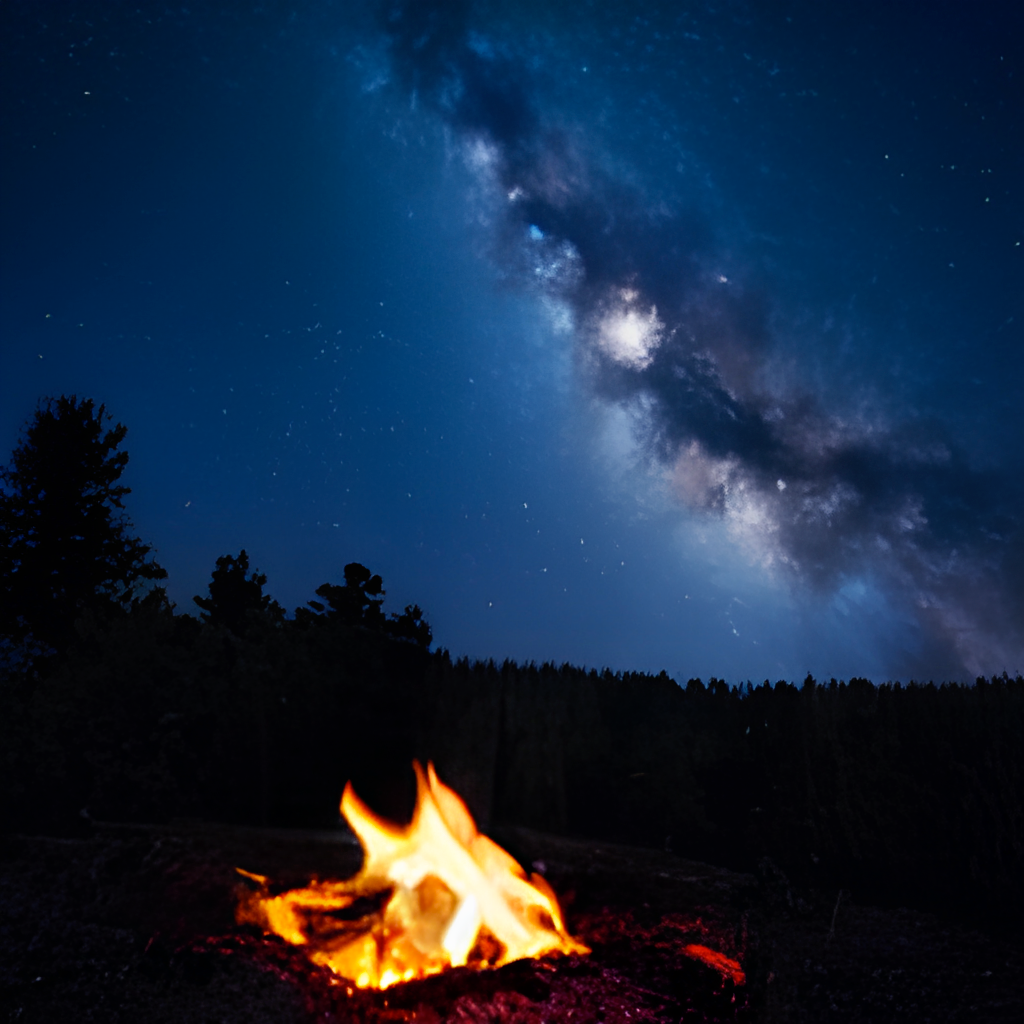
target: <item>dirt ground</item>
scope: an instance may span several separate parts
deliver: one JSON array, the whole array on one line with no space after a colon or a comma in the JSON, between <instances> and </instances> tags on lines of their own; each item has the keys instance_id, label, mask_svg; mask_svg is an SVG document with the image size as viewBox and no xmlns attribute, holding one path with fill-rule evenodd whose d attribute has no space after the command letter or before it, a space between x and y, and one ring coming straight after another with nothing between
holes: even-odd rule
<instances>
[{"instance_id":1,"label":"dirt ground","mask_svg":"<svg viewBox=\"0 0 1024 1024\"><path fill-rule=\"evenodd\" d=\"M236 865L291 885L316 877L348 877L358 869L362 853L347 832L304 832L178 823L168 826L94 825L77 838L10 836L0 839L0 1020L53 1024L89 1021L208 1024L310 1024L314 1021L517 1022L801 1022L1007 1022L1024 1020L1024 947L911 911L863 907L844 896L798 892L768 863L756 878L684 860L670 853L580 842L514 829L494 834L525 865L544 874L564 903L570 930L593 948L589 956L521 962L490 972L459 971L377 993L353 991L280 941L234 925ZM740 985L685 952L696 943L741 962L747 978Z\"/></svg>"}]
</instances>

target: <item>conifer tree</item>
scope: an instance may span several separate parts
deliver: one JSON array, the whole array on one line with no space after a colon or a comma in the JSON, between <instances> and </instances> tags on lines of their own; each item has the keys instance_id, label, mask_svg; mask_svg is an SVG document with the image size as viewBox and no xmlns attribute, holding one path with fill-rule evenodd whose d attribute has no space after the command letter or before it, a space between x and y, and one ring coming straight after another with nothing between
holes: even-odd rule
<instances>
[{"instance_id":1,"label":"conifer tree","mask_svg":"<svg viewBox=\"0 0 1024 1024\"><path fill-rule=\"evenodd\" d=\"M143 583L166 578L166 572L150 556L151 547L135 537L122 500L131 490L118 482L128 462L128 454L118 449L128 430L121 423L108 427L111 417L90 399L63 396L41 401L26 427L9 466L0 471L0 634L15 646L27 644L37 650L64 650L73 638L75 621L88 606L102 610L127 609Z\"/></svg>"},{"instance_id":2,"label":"conifer tree","mask_svg":"<svg viewBox=\"0 0 1024 1024\"><path fill-rule=\"evenodd\" d=\"M254 625L282 622L284 617L283 608L269 595L262 592L267 580L266 575L250 569L247 552L242 548L237 558L227 555L217 558L209 587L209 597L194 596L193 601L203 612L202 621L215 626L224 626L237 636L244 636Z\"/></svg>"},{"instance_id":3,"label":"conifer tree","mask_svg":"<svg viewBox=\"0 0 1024 1024\"><path fill-rule=\"evenodd\" d=\"M432 643L432 629L423 618L423 610L417 605L407 605L402 615L393 613L387 618L382 608L385 592L381 575L374 574L362 564L353 562L344 567L345 585L324 583L315 592L323 601L307 601L308 608L296 608L296 622L301 626L306 627L318 621L349 626L358 626L402 640L410 641L426 649Z\"/></svg>"},{"instance_id":4,"label":"conifer tree","mask_svg":"<svg viewBox=\"0 0 1024 1024\"><path fill-rule=\"evenodd\" d=\"M326 604L316 601L307 602L319 616L322 612L329 621L349 626L359 625L377 631L382 630L385 620L382 605L385 593L381 576L373 574L363 564L352 562L344 567L345 586L328 583L321 585L315 592Z\"/></svg>"}]
</instances>

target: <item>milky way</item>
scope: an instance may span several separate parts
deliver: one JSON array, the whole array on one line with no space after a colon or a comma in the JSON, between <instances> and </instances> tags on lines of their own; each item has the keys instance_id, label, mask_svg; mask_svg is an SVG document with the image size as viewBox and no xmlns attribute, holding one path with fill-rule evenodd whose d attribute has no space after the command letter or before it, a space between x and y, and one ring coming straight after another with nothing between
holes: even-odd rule
<instances>
[{"instance_id":1,"label":"milky way","mask_svg":"<svg viewBox=\"0 0 1024 1024\"><path fill-rule=\"evenodd\" d=\"M721 521L736 544L764 571L829 596L849 580L868 579L896 606L912 611L928 639L923 662L958 661L971 674L1020 664L1024 655L1024 540L1019 516L1021 484L1013 475L975 464L940 420L888 410L884 394L838 409L820 400L813 385L776 355L788 313L762 275L725 275L713 215L646 195L642 184L616 173L587 145L587 123L573 123L516 43L472 34L467 5L417 4L387 8L391 66L398 84L451 127L490 201L489 254L504 274L543 297L575 342L578 370L596 396L629 412L640 458L660 469L674 497L685 507Z\"/></svg>"},{"instance_id":2,"label":"milky way","mask_svg":"<svg viewBox=\"0 0 1024 1024\"><path fill-rule=\"evenodd\" d=\"M452 654L749 679L834 675L936 680L1024 670L1024 426L1019 393L1024 374L1024 65L1024 8L1010 3L677 0L451 0L179 5L11 2L0 5L2 265L0 412L8 452L42 395L89 395L128 427L130 517L163 566L179 613L193 610L218 557L245 549L278 601L294 610L355 559L383 575L394 609L416 601Z\"/></svg>"}]
</instances>

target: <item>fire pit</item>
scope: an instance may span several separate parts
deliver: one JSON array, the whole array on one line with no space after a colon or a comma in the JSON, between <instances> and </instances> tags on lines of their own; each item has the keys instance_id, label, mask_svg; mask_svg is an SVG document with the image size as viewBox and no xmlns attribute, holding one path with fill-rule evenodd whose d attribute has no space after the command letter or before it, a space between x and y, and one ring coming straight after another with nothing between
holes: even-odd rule
<instances>
[{"instance_id":1,"label":"fire pit","mask_svg":"<svg viewBox=\"0 0 1024 1024\"><path fill-rule=\"evenodd\" d=\"M691 1008L702 1022L743 1018L745 973L733 956L692 938L708 936L701 922L677 918L651 927L605 906L579 923L605 950L617 948L622 965L599 954L595 963L586 960L591 947L568 933L557 897L542 873L549 866L538 858L529 877L513 856L479 832L462 799L439 780L433 767L416 764L417 798L412 822L403 828L377 816L346 786L340 809L365 853L361 869L348 881L312 881L306 886L282 889L260 874L238 868L250 886L241 892L236 919L263 934L215 941L209 950L240 953L292 980L307 996L310 1013L339 1014L361 1021L382 1020L439 1021L444 1019L501 1021L588 1020L650 1021L684 1017ZM637 960L657 964L665 979L645 978ZM718 1006L692 1008L694 997Z\"/></svg>"},{"instance_id":2,"label":"fire pit","mask_svg":"<svg viewBox=\"0 0 1024 1024\"><path fill-rule=\"evenodd\" d=\"M749 1019L745 973L739 961L747 936L715 920L716 912L662 914L645 900L634 911L602 906L577 915L575 925L583 939L572 937L546 872L559 879L571 899L572 875L580 866L534 857L529 878L514 857L478 831L462 800L439 780L430 764L425 772L416 764L417 800L411 824L401 828L374 815L347 786L340 810L363 846L364 866L354 877L343 881L317 880L293 889L274 884L268 876L238 869L245 881L236 915L245 932L198 944L192 952L236 954L290 980L305 995L309 1012L356 1020L619 1021L693 1020L733 1021ZM637 885L635 864L625 867L614 904ZM530 834L513 832L511 844L528 853ZM641 870L640 888L651 883L646 870ZM661 872L669 887L680 880ZM636 857L637 850L610 856ZM691 876L683 884L705 881Z\"/></svg>"},{"instance_id":3,"label":"fire pit","mask_svg":"<svg viewBox=\"0 0 1024 1024\"><path fill-rule=\"evenodd\" d=\"M341 912L366 901L338 925L320 903L310 907L322 894L350 896L361 891L368 864L349 882L316 884L277 892L267 881L247 879L241 902L243 919L251 922L235 932L190 945L188 952L203 962L222 962L225 955L286 981L302 995L309 1018L375 1022L507 1021L525 1024L559 1021L611 1022L698 1021L707 1024L756 1020L740 960L747 952L757 952L738 903L752 894L753 881L649 851L557 841L522 830L508 830L503 838L539 874L544 870L566 902L566 920L575 944L593 949L521 957L492 970L469 955L464 965L451 965L404 983L382 977L383 985L373 985L371 970L361 983L332 969L324 952L341 936L344 947L365 948L351 936L387 936L387 906L395 890L357 898ZM299 921L299 943L267 930L266 908L276 901ZM387 951L376 962L387 964Z\"/></svg>"},{"instance_id":4,"label":"fire pit","mask_svg":"<svg viewBox=\"0 0 1024 1024\"><path fill-rule=\"evenodd\" d=\"M492 836L521 863L542 875L559 896L568 933L591 948L591 954L556 954L483 971L464 966L382 990L358 987L310 960L301 947L234 920L237 888L253 889L233 868L243 863L298 889L318 872L345 878L358 872L362 856L354 838L339 830L304 831L178 822L166 826L93 824L91 834L76 837L0 836L0 1018L35 1024L92 1019L111 1024L221 1022L228 1024L322 1024L336 1022L622 1022L748 1022L815 1024L827 1019L859 1024L896 1019L983 1023L1021 1019L1024 1008L1024 952L1017 941L999 940L920 913L872 908L845 896L836 915L836 894L791 890L779 874L757 879L665 853L506 828L491 829ZM742 965L747 984L738 985L712 962L693 958L699 945Z\"/></svg>"},{"instance_id":5,"label":"fire pit","mask_svg":"<svg viewBox=\"0 0 1024 1024\"><path fill-rule=\"evenodd\" d=\"M311 960L361 988L385 989L397 983L424 978L454 967L490 968L551 953L582 954L590 950L567 933L556 896L539 872L528 876L506 851L478 831L463 801L439 780L431 763L425 772L416 761L417 801L411 824L405 829L377 817L357 796L349 783L341 799L341 812L363 847L365 860L360 873L348 881L312 881L308 886L273 894L268 877L237 869L258 888L241 899L236 917L303 948Z\"/></svg>"}]
</instances>

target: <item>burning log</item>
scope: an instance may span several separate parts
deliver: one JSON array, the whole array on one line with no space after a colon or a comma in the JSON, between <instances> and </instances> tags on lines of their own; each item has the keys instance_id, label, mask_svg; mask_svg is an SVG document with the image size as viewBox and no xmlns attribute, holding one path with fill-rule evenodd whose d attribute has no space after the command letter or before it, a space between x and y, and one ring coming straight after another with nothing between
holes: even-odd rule
<instances>
[{"instance_id":1,"label":"burning log","mask_svg":"<svg viewBox=\"0 0 1024 1024\"><path fill-rule=\"evenodd\" d=\"M306 887L273 894L269 878L236 869L258 887L239 900L237 922L256 925L304 949L310 960L363 988L385 988L463 966L481 970L555 952L583 954L590 949L569 935L555 894L540 873L528 876L515 859L479 831L463 801L439 780L431 763L425 771L414 761L417 783L416 806L410 826L400 827L375 815L356 795L349 782L341 799L341 812L361 842L365 857L361 872L347 881L313 881Z\"/></svg>"}]
</instances>

